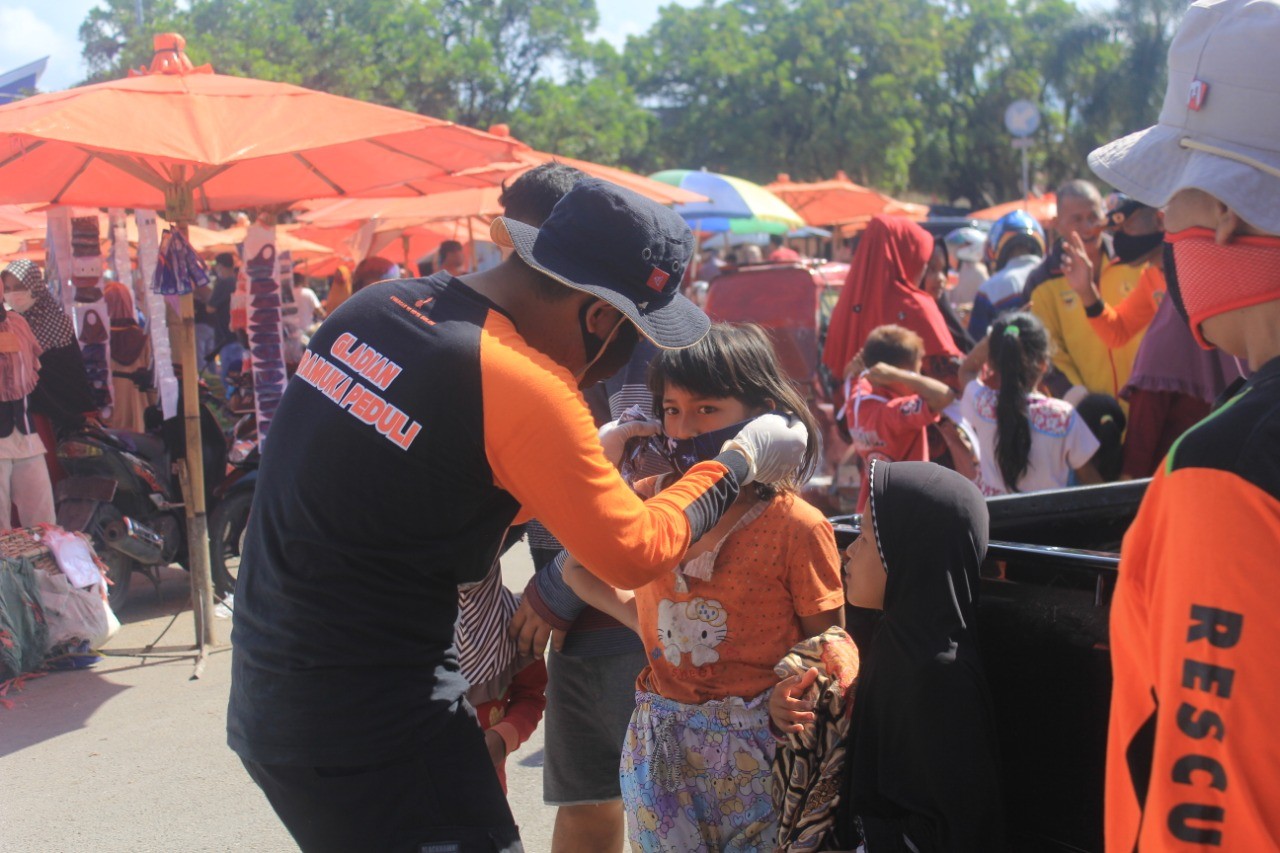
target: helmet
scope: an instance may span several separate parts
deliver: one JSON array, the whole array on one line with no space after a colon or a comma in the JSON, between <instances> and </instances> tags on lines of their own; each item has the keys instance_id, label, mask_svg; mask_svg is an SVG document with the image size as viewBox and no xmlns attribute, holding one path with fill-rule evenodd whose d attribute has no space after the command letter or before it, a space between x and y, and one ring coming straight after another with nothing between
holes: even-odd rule
<instances>
[{"instance_id":1,"label":"helmet","mask_svg":"<svg viewBox=\"0 0 1280 853\"><path fill-rule=\"evenodd\" d=\"M981 230L971 227L962 227L949 232L944 239L950 254L960 262L971 262L975 263L981 261L983 256L983 247L986 237Z\"/></svg>"},{"instance_id":2,"label":"helmet","mask_svg":"<svg viewBox=\"0 0 1280 853\"><path fill-rule=\"evenodd\" d=\"M1038 254L1044 255L1046 247L1045 233L1039 223L1026 210L1015 210L1005 215L996 221L987 236L985 257L989 268L995 273L1008 262L1010 251L1016 245L1025 244L1034 246Z\"/></svg>"}]
</instances>

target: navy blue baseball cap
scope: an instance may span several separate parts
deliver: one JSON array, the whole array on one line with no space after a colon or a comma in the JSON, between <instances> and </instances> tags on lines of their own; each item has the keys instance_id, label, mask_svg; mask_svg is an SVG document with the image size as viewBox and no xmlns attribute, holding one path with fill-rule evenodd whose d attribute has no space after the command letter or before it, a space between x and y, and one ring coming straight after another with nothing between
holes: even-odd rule
<instances>
[{"instance_id":1,"label":"navy blue baseball cap","mask_svg":"<svg viewBox=\"0 0 1280 853\"><path fill-rule=\"evenodd\" d=\"M661 349L681 349L697 343L709 329L709 319L703 311L678 291L692 256L695 241L689 227L677 213L629 190L597 178L584 178L559 200L540 229L503 216L493 220L491 235L497 244L514 249L523 262L570 288L586 292L609 303L635 324L641 333Z\"/></svg>"}]
</instances>

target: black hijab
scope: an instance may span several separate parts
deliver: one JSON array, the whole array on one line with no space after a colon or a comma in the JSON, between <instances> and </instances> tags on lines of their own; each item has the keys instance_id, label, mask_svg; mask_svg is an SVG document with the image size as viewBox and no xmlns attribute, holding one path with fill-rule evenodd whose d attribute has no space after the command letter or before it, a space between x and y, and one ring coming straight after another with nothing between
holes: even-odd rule
<instances>
[{"instance_id":1,"label":"black hijab","mask_svg":"<svg viewBox=\"0 0 1280 853\"><path fill-rule=\"evenodd\" d=\"M973 350L976 344L959 317L948 296L940 293L936 300L946 326L957 348L962 352L966 354ZM938 238L935 242L935 251L941 252L948 269L950 268L950 260L949 251L944 240Z\"/></svg>"},{"instance_id":2,"label":"black hijab","mask_svg":"<svg viewBox=\"0 0 1280 853\"><path fill-rule=\"evenodd\" d=\"M853 710L850 810L863 820L869 852L907 849L904 835L918 851L998 851L1004 849L998 751L991 701L976 642L975 622L979 567L987 549L988 519L986 504L977 487L958 473L929 462L875 462L871 466L869 514L887 576L883 616L865 656Z\"/></svg>"}]
</instances>

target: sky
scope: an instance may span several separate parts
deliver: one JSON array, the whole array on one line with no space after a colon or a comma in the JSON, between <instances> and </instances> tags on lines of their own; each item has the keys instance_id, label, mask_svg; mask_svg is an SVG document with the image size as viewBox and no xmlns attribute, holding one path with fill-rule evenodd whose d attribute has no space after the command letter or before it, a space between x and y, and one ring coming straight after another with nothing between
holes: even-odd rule
<instances>
[{"instance_id":1,"label":"sky","mask_svg":"<svg viewBox=\"0 0 1280 853\"><path fill-rule=\"evenodd\" d=\"M0 74L46 55L51 57L39 87L45 91L67 88L82 80L86 73L80 58L79 27L89 9L98 4L96 0L3 0L0 9ZM657 18L659 7L669 4L669 0L597 0L601 23L595 35L619 46L624 44L627 36L644 33ZM681 5L695 5L701 0L675 0Z\"/></svg>"}]
</instances>

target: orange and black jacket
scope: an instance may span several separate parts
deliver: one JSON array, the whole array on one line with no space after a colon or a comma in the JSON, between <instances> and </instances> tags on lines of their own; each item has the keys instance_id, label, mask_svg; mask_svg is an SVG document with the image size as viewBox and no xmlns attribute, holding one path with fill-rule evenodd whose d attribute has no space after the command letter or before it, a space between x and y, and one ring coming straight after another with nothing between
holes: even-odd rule
<instances>
[{"instance_id":1,"label":"orange and black jacket","mask_svg":"<svg viewBox=\"0 0 1280 853\"><path fill-rule=\"evenodd\" d=\"M1192 850L1262 851L1280 848L1280 645L1280 370L1280 357L1263 366L1241 390L1173 446L1153 481L1123 545L1119 579L1110 615L1114 686L1108 746L1106 806L1106 849L1111 852Z\"/></svg>"},{"instance_id":2,"label":"orange and black jacket","mask_svg":"<svg viewBox=\"0 0 1280 853\"><path fill-rule=\"evenodd\" d=\"M736 452L696 466L678 483L646 503L632 493L603 454L589 412L569 372L526 344L509 316L460 281L444 274L431 278L379 283L349 298L319 329L282 398L266 444L237 584L228 742L241 756L264 763L320 765L366 764L399 756L415 736L432 732L432 716L454 712L466 689L452 644L458 585L484 578L510 525L535 516L586 564L609 567L605 579L618 587L637 588L678 563L690 542L712 527L736 497L746 462Z\"/></svg>"}]
</instances>

